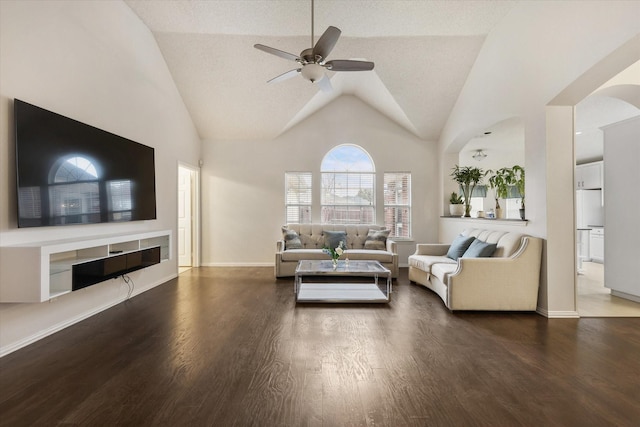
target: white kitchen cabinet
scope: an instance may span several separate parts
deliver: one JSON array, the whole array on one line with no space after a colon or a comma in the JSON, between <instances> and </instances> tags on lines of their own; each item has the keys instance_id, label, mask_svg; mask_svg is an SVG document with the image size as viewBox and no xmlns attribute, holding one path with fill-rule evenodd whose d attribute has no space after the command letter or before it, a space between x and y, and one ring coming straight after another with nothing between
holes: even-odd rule
<instances>
[{"instance_id":1,"label":"white kitchen cabinet","mask_svg":"<svg viewBox=\"0 0 640 427\"><path fill-rule=\"evenodd\" d=\"M600 263L604 263L604 228L595 228L590 231L589 252L591 261Z\"/></svg>"},{"instance_id":2,"label":"white kitchen cabinet","mask_svg":"<svg viewBox=\"0 0 640 427\"><path fill-rule=\"evenodd\" d=\"M575 169L575 185L577 190L588 189L601 189L603 186L603 161L588 163L587 164L577 165Z\"/></svg>"}]
</instances>

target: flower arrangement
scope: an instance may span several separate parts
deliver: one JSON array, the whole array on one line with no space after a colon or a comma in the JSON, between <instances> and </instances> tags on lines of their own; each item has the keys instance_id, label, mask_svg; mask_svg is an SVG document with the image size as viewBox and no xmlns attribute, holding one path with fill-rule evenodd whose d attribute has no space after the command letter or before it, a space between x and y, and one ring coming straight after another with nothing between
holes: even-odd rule
<instances>
[{"instance_id":1,"label":"flower arrangement","mask_svg":"<svg viewBox=\"0 0 640 427\"><path fill-rule=\"evenodd\" d=\"M337 266L337 261L339 257L343 254L345 249L346 249L345 242L341 240L336 248L325 247L323 248L323 252L327 254L331 257L334 267Z\"/></svg>"}]
</instances>

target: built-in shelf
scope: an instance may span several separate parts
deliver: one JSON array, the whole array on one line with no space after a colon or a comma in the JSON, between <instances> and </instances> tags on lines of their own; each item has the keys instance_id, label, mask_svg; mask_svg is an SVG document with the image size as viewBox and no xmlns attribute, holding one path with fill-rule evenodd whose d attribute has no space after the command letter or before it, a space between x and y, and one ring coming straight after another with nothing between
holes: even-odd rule
<instances>
[{"instance_id":1,"label":"built-in shelf","mask_svg":"<svg viewBox=\"0 0 640 427\"><path fill-rule=\"evenodd\" d=\"M142 233L101 236L61 240L0 247L0 255L4 261L0 273L0 302L42 302L125 273L147 267L160 262L168 261L171 257L172 234L169 230ZM92 276L87 279L86 274Z\"/></svg>"}]
</instances>

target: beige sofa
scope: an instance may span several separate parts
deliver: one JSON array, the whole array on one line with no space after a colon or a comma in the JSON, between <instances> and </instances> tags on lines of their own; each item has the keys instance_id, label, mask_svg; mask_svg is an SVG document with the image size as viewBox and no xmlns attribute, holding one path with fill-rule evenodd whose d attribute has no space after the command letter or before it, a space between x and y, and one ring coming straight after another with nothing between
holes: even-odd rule
<instances>
[{"instance_id":1,"label":"beige sofa","mask_svg":"<svg viewBox=\"0 0 640 427\"><path fill-rule=\"evenodd\" d=\"M275 259L275 277L293 277L299 260L326 260L331 258L321 250L326 244L324 231L343 231L347 233L346 250L340 259L359 260L375 260L391 271L393 278L397 278L399 269L398 264L397 243L388 237L385 244L386 250L380 250L364 249L369 230L384 230L384 227L373 225L349 225L327 224L287 224L285 227L296 232L299 236L302 244L302 249L285 249L285 243L284 239L277 241Z\"/></svg>"},{"instance_id":2,"label":"beige sofa","mask_svg":"<svg viewBox=\"0 0 640 427\"><path fill-rule=\"evenodd\" d=\"M488 310L531 311L536 310L540 275L542 239L517 233L475 229L463 231L464 236L472 236L481 241L496 244L496 249L492 256L485 258L460 258L456 261L446 256L450 244L417 244L416 252L409 257L409 281L425 286L437 293L450 310Z\"/></svg>"}]
</instances>

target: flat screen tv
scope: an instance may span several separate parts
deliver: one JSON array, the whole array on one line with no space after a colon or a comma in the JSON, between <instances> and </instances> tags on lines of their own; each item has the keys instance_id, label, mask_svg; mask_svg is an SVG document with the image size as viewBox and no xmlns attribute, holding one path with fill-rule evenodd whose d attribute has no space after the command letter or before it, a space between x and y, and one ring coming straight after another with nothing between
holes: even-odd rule
<instances>
[{"instance_id":1,"label":"flat screen tv","mask_svg":"<svg viewBox=\"0 0 640 427\"><path fill-rule=\"evenodd\" d=\"M156 219L154 149L144 145L22 101L15 98L14 106L17 174L18 227L31 227L120 222Z\"/></svg>"}]
</instances>

